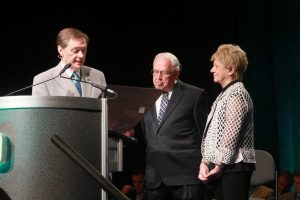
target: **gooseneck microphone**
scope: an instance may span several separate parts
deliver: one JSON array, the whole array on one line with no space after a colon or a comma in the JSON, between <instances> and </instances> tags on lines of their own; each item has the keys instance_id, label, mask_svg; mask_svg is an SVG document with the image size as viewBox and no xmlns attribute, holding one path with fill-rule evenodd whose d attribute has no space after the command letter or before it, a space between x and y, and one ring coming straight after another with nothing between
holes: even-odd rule
<instances>
[{"instance_id":1,"label":"gooseneck microphone","mask_svg":"<svg viewBox=\"0 0 300 200\"><path fill-rule=\"evenodd\" d=\"M98 84L91 82L80 80L68 77L63 76L61 75L62 73L60 75L60 77L71 80L78 81L84 83L86 83L92 85L92 86L97 88L101 90L104 94L105 96L108 93L112 94L114 96L111 98L115 98L117 97L117 93L114 91L108 88Z\"/></svg>"},{"instance_id":2,"label":"gooseneck microphone","mask_svg":"<svg viewBox=\"0 0 300 200\"><path fill-rule=\"evenodd\" d=\"M35 87L33 86L39 85L54 79L61 75L63 73L69 68L70 68L72 64L71 63L67 64L66 64L59 74L56 76L41 82L25 87L15 91L9 93L3 96L8 96L19 92L27 89L30 88Z\"/></svg>"},{"instance_id":3,"label":"gooseneck microphone","mask_svg":"<svg viewBox=\"0 0 300 200\"><path fill-rule=\"evenodd\" d=\"M59 74L59 75L55 77L55 78L59 76L63 73L69 68L73 65L70 63L68 64L66 64Z\"/></svg>"}]
</instances>

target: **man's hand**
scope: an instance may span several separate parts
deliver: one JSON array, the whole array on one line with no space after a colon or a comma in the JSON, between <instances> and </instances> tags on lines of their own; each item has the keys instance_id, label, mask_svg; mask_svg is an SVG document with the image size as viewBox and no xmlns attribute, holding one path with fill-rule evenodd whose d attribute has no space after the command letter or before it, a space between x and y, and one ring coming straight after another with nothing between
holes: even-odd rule
<instances>
[{"instance_id":1,"label":"man's hand","mask_svg":"<svg viewBox=\"0 0 300 200\"><path fill-rule=\"evenodd\" d=\"M122 133L122 134L128 137L132 137L136 134L135 133L134 129L129 129L131 130L127 130L123 132Z\"/></svg>"}]
</instances>

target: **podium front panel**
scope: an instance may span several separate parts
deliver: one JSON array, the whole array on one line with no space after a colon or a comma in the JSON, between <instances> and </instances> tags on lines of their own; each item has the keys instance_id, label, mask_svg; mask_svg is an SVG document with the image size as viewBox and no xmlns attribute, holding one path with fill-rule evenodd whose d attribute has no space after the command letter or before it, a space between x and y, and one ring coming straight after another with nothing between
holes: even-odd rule
<instances>
[{"instance_id":1,"label":"podium front panel","mask_svg":"<svg viewBox=\"0 0 300 200\"><path fill-rule=\"evenodd\" d=\"M101 199L101 189L94 180L90 177L51 142L51 137L55 134L59 136L68 144L76 150L101 172L101 101L98 99L71 97L46 97L16 96L14 97L4 97L0 98L0 132L8 137L11 143L11 153L9 170L5 172L0 172L0 187L12 200L25 200L23 199L38 200L44 199L51 200L76 200Z\"/></svg>"}]
</instances>

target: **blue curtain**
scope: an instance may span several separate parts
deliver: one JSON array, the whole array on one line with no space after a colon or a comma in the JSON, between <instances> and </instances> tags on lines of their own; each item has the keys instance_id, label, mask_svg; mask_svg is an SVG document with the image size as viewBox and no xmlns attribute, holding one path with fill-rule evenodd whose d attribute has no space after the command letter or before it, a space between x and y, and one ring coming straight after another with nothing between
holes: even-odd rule
<instances>
[{"instance_id":1,"label":"blue curtain","mask_svg":"<svg viewBox=\"0 0 300 200\"><path fill-rule=\"evenodd\" d=\"M299 61L300 55L300 15L299 11L300 5L300 1L294 0L290 0L284 4L278 4L277 6L279 12L274 11L273 15L274 23L274 33L273 37L274 45L273 47L274 51L275 85L276 85L276 105L277 115L278 133L279 147L280 169L283 170L288 170L292 172L298 167L300 167L300 146L298 146L300 141L300 65ZM278 13L282 13L279 16Z\"/></svg>"},{"instance_id":2,"label":"blue curtain","mask_svg":"<svg viewBox=\"0 0 300 200\"><path fill-rule=\"evenodd\" d=\"M288 170L292 173L298 167L300 167L300 11L300 0L282 0L264 1L254 0L252 1L233 1L232 4L236 6L236 12L231 12L233 16L231 18L232 27L228 31L227 37L222 40L215 40L215 43L235 42L245 49L247 53L249 61L249 67L245 75L245 84L252 96L255 108L254 112L255 122L255 145L256 149L263 149L269 151L275 159L278 171ZM213 23L217 24L217 20Z\"/></svg>"}]
</instances>

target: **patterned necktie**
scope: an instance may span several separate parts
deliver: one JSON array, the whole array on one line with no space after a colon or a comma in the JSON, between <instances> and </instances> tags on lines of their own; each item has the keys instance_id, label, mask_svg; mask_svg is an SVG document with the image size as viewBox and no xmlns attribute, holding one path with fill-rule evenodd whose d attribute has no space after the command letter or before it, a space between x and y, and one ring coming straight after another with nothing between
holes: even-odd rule
<instances>
[{"instance_id":1,"label":"patterned necktie","mask_svg":"<svg viewBox=\"0 0 300 200\"><path fill-rule=\"evenodd\" d=\"M162 101L161 99L160 109L158 117L158 124L160 124L163 116L166 110L168 103L169 103L168 94L166 91L164 94L163 92Z\"/></svg>"},{"instance_id":2,"label":"patterned necktie","mask_svg":"<svg viewBox=\"0 0 300 200\"><path fill-rule=\"evenodd\" d=\"M72 81L77 89L80 95L81 97L82 95L82 91L80 81L76 81L81 79L79 77L77 74L78 73L73 72L72 76L71 77L72 79L76 79L74 80L72 80Z\"/></svg>"}]
</instances>

